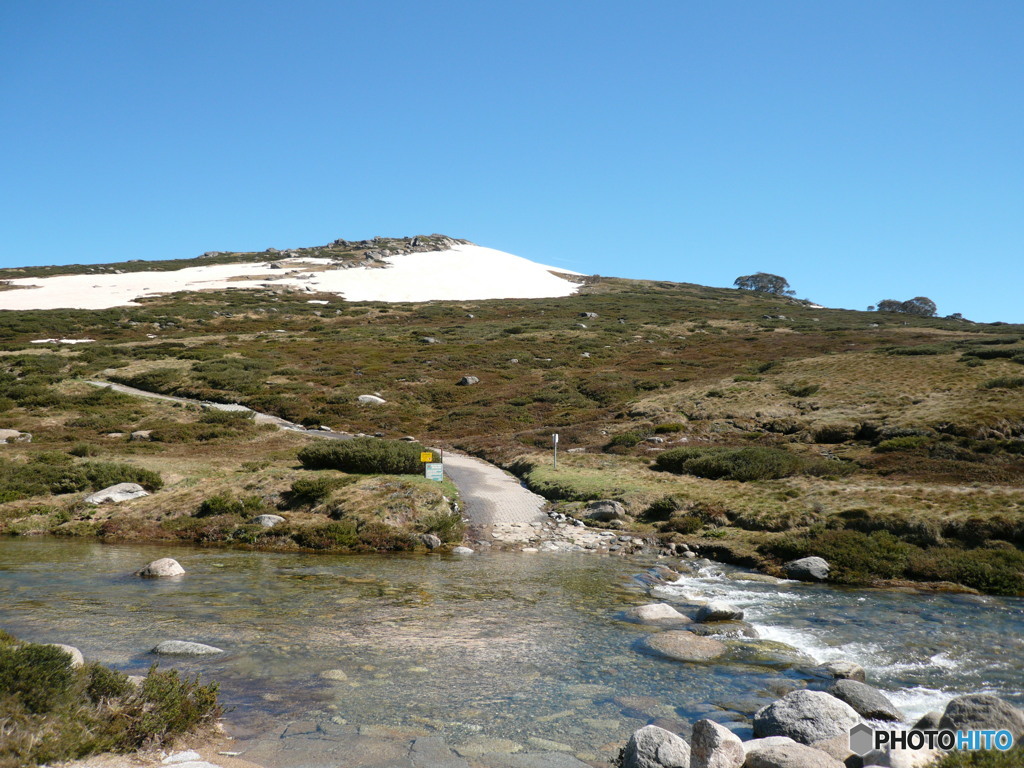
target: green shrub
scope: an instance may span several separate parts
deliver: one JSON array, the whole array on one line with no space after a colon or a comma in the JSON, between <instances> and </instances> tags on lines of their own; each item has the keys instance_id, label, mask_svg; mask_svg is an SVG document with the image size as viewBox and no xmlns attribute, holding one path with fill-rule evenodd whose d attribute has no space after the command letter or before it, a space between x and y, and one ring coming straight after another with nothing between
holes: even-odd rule
<instances>
[{"instance_id":1,"label":"green shrub","mask_svg":"<svg viewBox=\"0 0 1024 768\"><path fill-rule=\"evenodd\" d=\"M85 691L92 703L98 703L102 701L120 698L133 691L134 687L126 674L120 671L112 669L95 662L86 665L88 680Z\"/></svg>"},{"instance_id":2,"label":"green shrub","mask_svg":"<svg viewBox=\"0 0 1024 768\"><path fill-rule=\"evenodd\" d=\"M69 493L87 490L98 490L121 482L136 482L151 491L158 490L164 482L158 473L131 465L112 462L90 462L76 463L66 454L55 452L43 452L34 455L25 463L0 459L0 500L9 501L43 495Z\"/></svg>"},{"instance_id":3,"label":"green shrub","mask_svg":"<svg viewBox=\"0 0 1024 768\"><path fill-rule=\"evenodd\" d=\"M465 534L466 527L461 514L455 511L447 510L425 515L419 522L417 526L419 532L437 535L444 543L456 543L461 542Z\"/></svg>"},{"instance_id":4,"label":"green shrub","mask_svg":"<svg viewBox=\"0 0 1024 768\"><path fill-rule=\"evenodd\" d=\"M303 466L309 469L334 469L357 474L419 474L423 471L420 453L426 450L417 443L371 438L356 438L348 441L327 441L314 443L300 450L298 457ZM438 454L432 454L432 461L438 461Z\"/></svg>"},{"instance_id":5,"label":"green shrub","mask_svg":"<svg viewBox=\"0 0 1024 768\"><path fill-rule=\"evenodd\" d=\"M1018 745L1007 751L994 750L954 751L944 755L934 764L932 768L1020 768L1024 763L1024 746Z\"/></svg>"},{"instance_id":6,"label":"green shrub","mask_svg":"<svg viewBox=\"0 0 1024 768\"><path fill-rule=\"evenodd\" d=\"M1024 377L1016 377L1006 376L992 379L985 382L982 386L983 389L994 389L998 388L1005 389L1015 389L1024 388Z\"/></svg>"},{"instance_id":7,"label":"green shrub","mask_svg":"<svg viewBox=\"0 0 1024 768\"><path fill-rule=\"evenodd\" d=\"M881 441L874 450L878 452L894 452L914 450L928 445L934 440L930 436L918 435L913 436L895 437Z\"/></svg>"},{"instance_id":8,"label":"green shrub","mask_svg":"<svg viewBox=\"0 0 1024 768\"><path fill-rule=\"evenodd\" d=\"M694 534L702 529L706 523L698 517L691 515L684 515L661 522L658 526L659 530L666 533L673 532L680 533L686 535Z\"/></svg>"},{"instance_id":9,"label":"green shrub","mask_svg":"<svg viewBox=\"0 0 1024 768\"><path fill-rule=\"evenodd\" d=\"M664 452L655 460L654 468L679 474L690 474L711 479L726 479L746 481L781 478L798 473L803 466L799 457L784 450L774 448L750 447L740 449L719 447L681 447Z\"/></svg>"},{"instance_id":10,"label":"green shrub","mask_svg":"<svg viewBox=\"0 0 1024 768\"><path fill-rule=\"evenodd\" d=\"M305 477L295 480L291 485L289 501L296 505L316 505L323 501L336 489L355 482L356 478L348 476L328 475L317 475L312 477Z\"/></svg>"},{"instance_id":11,"label":"green shrub","mask_svg":"<svg viewBox=\"0 0 1024 768\"><path fill-rule=\"evenodd\" d=\"M780 390L789 395L800 398L807 397L816 393L820 390L820 385L816 384L802 383L779 384Z\"/></svg>"},{"instance_id":12,"label":"green shrub","mask_svg":"<svg viewBox=\"0 0 1024 768\"><path fill-rule=\"evenodd\" d=\"M72 696L76 677L69 655L61 649L51 646L32 643L0 649L0 691L17 699L26 712L33 714L45 714L67 704Z\"/></svg>"},{"instance_id":13,"label":"green shrub","mask_svg":"<svg viewBox=\"0 0 1024 768\"><path fill-rule=\"evenodd\" d=\"M195 515L200 518L224 515L238 515L244 517L252 517L269 511L265 502L261 497L254 495L239 498L228 493L219 493L204 500L200 505Z\"/></svg>"},{"instance_id":14,"label":"green shrub","mask_svg":"<svg viewBox=\"0 0 1024 768\"><path fill-rule=\"evenodd\" d=\"M630 448L634 447L644 440L645 436L643 433L635 431L627 431L613 436L605 446L605 449L618 448Z\"/></svg>"},{"instance_id":15,"label":"green shrub","mask_svg":"<svg viewBox=\"0 0 1024 768\"><path fill-rule=\"evenodd\" d=\"M351 521L336 521L317 526L312 526L299 529L293 535L294 541L301 547L317 550L348 549L357 547L360 542L355 523Z\"/></svg>"},{"instance_id":16,"label":"green shrub","mask_svg":"<svg viewBox=\"0 0 1024 768\"><path fill-rule=\"evenodd\" d=\"M680 495L672 494L661 497L650 504L641 515L644 520L651 521L661 521L668 520L674 512L686 508L689 501Z\"/></svg>"},{"instance_id":17,"label":"green shrub","mask_svg":"<svg viewBox=\"0 0 1024 768\"><path fill-rule=\"evenodd\" d=\"M677 433L685 430L686 426L684 423L672 422L656 425L654 429L655 434L662 434Z\"/></svg>"}]
</instances>

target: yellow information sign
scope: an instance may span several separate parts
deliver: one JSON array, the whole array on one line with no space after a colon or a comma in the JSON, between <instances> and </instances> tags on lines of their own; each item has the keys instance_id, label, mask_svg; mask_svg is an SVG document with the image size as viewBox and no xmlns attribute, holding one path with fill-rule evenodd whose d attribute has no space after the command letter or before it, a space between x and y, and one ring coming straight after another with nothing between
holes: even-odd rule
<instances>
[{"instance_id":1,"label":"yellow information sign","mask_svg":"<svg viewBox=\"0 0 1024 768\"><path fill-rule=\"evenodd\" d=\"M420 461L424 463L429 463L433 461L433 452L421 452L420 457Z\"/></svg>"}]
</instances>

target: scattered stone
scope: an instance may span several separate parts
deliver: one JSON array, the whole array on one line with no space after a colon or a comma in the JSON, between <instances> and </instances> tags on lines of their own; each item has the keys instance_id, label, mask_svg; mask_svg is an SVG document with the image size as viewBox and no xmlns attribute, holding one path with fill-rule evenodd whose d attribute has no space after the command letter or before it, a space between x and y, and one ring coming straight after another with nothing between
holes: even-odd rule
<instances>
[{"instance_id":1,"label":"scattered stone","mask_svg":"<svg viewBox=\"0 0 1024 768\"><path fill-rule=\"evenodd\" d=\"M754 627L745 621L725 621L705 624L701 623L692 624L687 629L697 635L707 637L742 638L757 639L761 636Z\"/></svg>"},{"instance_id":2,"label":"scattered stone","mask_svg":"<svg viewBox=\"0 0 1024 768\"><path fill-rule=\"evenodd\" d=\"M698 609L695 621L702 622L728 621L735 620L742 620L744 616L743 610L725 601L719 600L713 600Z\"/></svg>"},{"instance_id":3,"label":"scattered stone","mask_svg":"<svg viewBox=\"0 0 1024 768\"><path fill-rule=\"evenodd\" d=\"M578 316L586 318L597 318L598 314L597 313L589 312L583 312Z\"/></svg>"},{"instance_id":4,"label":"scattered stone","mask_svg":"<svg viewBox=\"0 0 1024 768\"><path fill-rule=\"evenodd\" d=\"M822 670L836 679L847 679L862 683L866 682L866 676L864 668L860 665L850 661L844 660L834 660L821 665Z\"/></svg>"},{"instance_id":5,"label":"scattered stone","mask_svg":"<svg viewBox=\"0 0 1024 768\"><path fill-rule=\"evenodd\" d=\"M428 344L436 344L440 343L438 339L434 337L423 337L419 340L423 343Z\"/></svg>"},{"instance_id":6,"label":"scattered stone","mask_svg":"<svg viewBox=\"0 0 1024 768\"><path fill-rule=\"evenodd\" d=\"M743 768L845 768L844 764L825 752L802 744L789 744L791 745L770 746L753 750L748 753Z\"/></svg>"},{"instance_id":7,"label":"scattered stone","mask_svg":"<svg viewBox=\"0 0 1024 768\"><path fill-rule=\"evenodd\" d=\"M167 765L185 762L197 761L202 759L200 754L192 750L174 753L161 760L162 764Z\"/></svg>"},{"instance_id":8,"label":"scattered stone","mask_svg":"<svg viewBox=\"0 0 1024 768\"><path fill-rule=\"evenodd\" d=\"M642 623L653 623L688 624L691 620L667 603L653 603L627 609L624 613L626 619Z\"/></svg>"},{"instance_id":9,"label":"scattered stone","mask_svg":"<svg viewBox=\"0 0 1024 768\"><path fill-rule=\"evenodd\" d=\"M381 397L376 395L364 394L357 397L358 402L366 404L384 404L387 402Z\"/></svg>"},{"instance_id":10,"label":"scattered stone","mask_svg":"<svg viewBox=\"0 0 1024 768\"><path fill-rule=\"evenodd\" d=\"M480 379L475 376L463 376L457 383L458 386L469 386L474 385L479 383Z\"/></svg>"},{"instance_id":11,"label":"scattered stone","mask_svg":"<svg viewBox=\"0 0 1024 768\"><path fill-rule=\"evenodd\" d=\"M903 715L886 696L876 689L861 682L848 679L839 679L827 689L828 693L847 703L862 716L869 719L899 722L903 720Z\"/></svg>"},{"instance_id":12,"label":"scattered stone","mask_svg":"<svg viewBox=\"0 0 1024 768\"><path fill-rule=\"evenodd\" d=\"M274 526L280 523L285 522L284 518L278 515L270 514L264 514L254 517L251 522L254 524L269 528Z\"/></svg>"},{"instance_id":13,"label":"scattered stone","mask_svg":"<svg viewBox=\"0 0 1024 768\"><path fill-rule=\"evenodd\" d=\"M0 429L0 444L20 442L25 442L29 443L33 440L31 434L12 429Z\"/></svg>"},{"instance_id":14,"label":"scattered stone","mask_svg":"<svg viewBox=\"0 0 1024 768\"><path fill-rule=\"evenodd\" d=\"M716 659L724 654L727 648L723 643L713 638L699 636L687 631L669 630L645 637L642 642L643 647L650 651L674 660L688 662L702 662Z\"/></svg>"},{"instance_id":15,"label":"scattered stone","mask_svg":"<svg viewBox=\"0 0 1024 768\"><path fill-rule=\"evenodd\" d=\"M467 555L474 554L474 550L468 547L462 546L457 546L452 549L452 553L458 555Z\"/></svg>"},{"instance_id":16,"label":"scattered stone","mask_svg":"<svg viewBox=\"0 0 1024 768\"><path fill-rule=\"evenodd\" d=\"M426 533L419 536L420 540L428 550L433 550L442 546L442 541L436 534Z\"/></svg>"},{"instance_id":17,"label":"scattered stone","mask_svg":"<svg viewBox=\"0 0 1024 768\"><path fill-rule=\"evenodd\" d=\"M811 556L791 561L783 566L788 578L805 581L827 581L830 569L829 563L824 558Z\"/></svg>"},{"instance_id":18,"label":"scattered stone","mask_svg":"<svg viewBox=\"0 0 1024 768\"><path fill-rule=\"evenodd\" d=\"M71 668L78 668L84 666L84 658L80 650L73 646L64 644L54 643L50 643L45 645L47 645L64 651L70 658L69 664Z\"/></svg>"},{"instance_id":19,"label":"scattered stone","mask_svg":"<svg viewBox=\"0 0 1024 768\"><path fill-rule=\"evenodd\" d=\"M119 483L96 492L85 497L84 502L96 505L106 503L118 503L137 498L148 496L150 494L143 489L141 485L134 483Z\"/></svg>"},{"instance_id":20,"label":"scattered stone","mask_svg":"<svg viewBox=\"0 0 1024 768\"><path fill-rule=\"evenodd\" d=\"M130 441L151 441L152 430L138 430L130 433Z\"/></svg>"},{"instance_id":21,"label":"scattered stone","mask_svg":"<svg viewBox=\"0 0 1024 768\"><path fill-rule=\"evenodd\" d=\"M185 571L177 561L171 558L161 558L150 563L135 574L144 578L155 578L179 576L185 574Z\"/></svg>"},{"instance_id":22,"label":"scattered stone","mask_svg":"<svg viewBox=\"0 0 1024 768\"><path fill-rule=\"evenodd\" d=\"M649 725L634 731L623 751L622 768L689 768L691 753L689 745L677 735L656 726Z\"/></svg>"},{"instance_id":23,"label":"scattered stone","mask_svg":"<svg viewBox=\"0 0 1024 768\"><path fill-rule=\"evenodd\" d=\"M752 751L769 747L778 746L784 746L798 743L792 739L784 736L770 736L750 740L743 742L744 753L748 754Z\"/></svg>"},{"instance_id":24,"label":"scattered stone","mask_svg":"<svg viewBox=\"0 0 1024 768\"><path fill-rule=\"evenodd\" d=\"M587 518L597 521L606 522L614 520L627 520L628 516L623 505L620 502L608 499L604 499L591 502L584 507L584 513Z\"/></svg>"},{"instance_id":25,"label":"scattered stone","mask_svg":"<svg viewBox=\"0 0 1024 768\"><path fill-rule=\"evenodd\" d=\"M936 711L929 711L924 715L912 726L911 730L918 731L923 731L938 730L943 714L942 712Z\"/></svg>"},{"instance_id":26,"label":"scattered stone","mask_svg":"<svg viewBox=\"0 0 1024 768\"><path fill-rule=\"evenodd\" d=\"M319 677L333 682L343 682L348 680L348 676L343 669L331 669L320 673Z\"/></svg>"},{"instance_id":27,"label":"scattered stone","mask_svg":"<svg viewBox=\"0 0 1024 768\"><path fill-rule=\"evenodd\" d=\"M222 649L196 642L173 640L162 642L152 649L152 653L164 655L198 656L225 653Z\"/></svg>"},{"instance_id":28,"label":"scattered stone","mask_svg":"<svg viewBox=\"0 0 1024 768\"><path fill-rule=\"evenodd\" d=\"M410 442L417 442L417 438L416 438L412 436L407 436L400 438L401 441Z\"/></svg>"},{"instance_id":29,"label":"scattered stone","mask_svg":"<svg viewBox=\"0 0 1024 768\"><path fill-rule=\"evenodd\" d=\"M694 723L691 739L691 755L689 768L738 768L744 764L745 754L741 740L728 729L711 720L703 719Z\"/></svg>"},{"instance_id":30,"label":"scattered stone","mask_svg":"<svg viewBox=\"0 0 1024 768\"><path fill-rule=\"evenodd\" d=\"M861 718L854 709L844 702L827 693L818 691L796 690L760 710L753 717L754 736L787 736L804 745L828 739L848 732L851 727L861 722Z\"/></svg>"},{"instance_id":31,"label":"scattered stone","mask_svg":"<svg viewBox=\"0 0 1024 768\"><path fill-rule=\"evenodd\" d=\"M1020 741L1024 736L1024 713L1000 698L990 694L973 694L955 698L948 703L939 725L939 729L960 730L1009 730L1013 735L1015 741Z\"/></svg>"}]
</instances>

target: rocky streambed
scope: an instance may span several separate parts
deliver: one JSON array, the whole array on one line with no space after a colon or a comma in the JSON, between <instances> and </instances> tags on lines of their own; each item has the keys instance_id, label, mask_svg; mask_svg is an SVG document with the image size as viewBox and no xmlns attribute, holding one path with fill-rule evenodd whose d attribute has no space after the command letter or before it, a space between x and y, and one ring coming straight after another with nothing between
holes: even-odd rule
<instances>
[{"instance_id":1,"label":"rocky streambed","mask_svg":"<svg viewBox=\"0 0 1024 768\"><path fill-rule=\"evenodd\" d=\"M1024 675L1024 600L847 589L775 580L697 559L635 559L564 553L487 553L459 556L340 557L116 545L54 539L0 541L0 627L28 640L74 644L89 658L137 673L155 661L218 680L229 712L225 723L246 758L263 765L334 764L342 753L350 765L372 765L375 749L398 765L569 765L609 763L637 730L650 724L698 744L695 723L710 720L747 742L757 734L757 713L788 695L826 690L842 661L862 667L868 680L909 724L960 694L991 692L1019 706ZM162 657L150 651L167 640L197 641L225 652L203 657ZM141 579L133 574L148 562L168 555L187 571L182 577ZM653 618L636 609L651 603L666 604ZM704 657L680 656L702 647Z\"/></svg>"}]
</instances>

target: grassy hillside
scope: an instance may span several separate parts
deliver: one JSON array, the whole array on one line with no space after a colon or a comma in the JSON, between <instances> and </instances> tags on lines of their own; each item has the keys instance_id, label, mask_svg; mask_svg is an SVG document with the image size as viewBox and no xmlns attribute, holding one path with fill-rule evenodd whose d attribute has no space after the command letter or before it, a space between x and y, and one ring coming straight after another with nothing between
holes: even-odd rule
<instances>
[{"instance_id":1,"label":"grassy hillside","mask_svg":"<svg viewBox=\"0 0 1024 768\"><path fill-rule=\"evenodd\" d=\"M840 567L840 577L852 582L891 579L953 580L996 593L1024 591L1024 326L816 308L795 299L694 285L583 277L579 294L568 298L411 304L347 303L334 296L281 291L209 292L144 300L142 306L93 311L0 312L0 427L33 432L33 443L3 446L3 456L16 463L43 451L98 450L106 461L124 457L192 482L208 456L232 487L271 482L265 472L243 481L241 465L260 457L281 470L275 485L257 488L271 505L281 505L300 438L243 427L243 433L201 437L214 427L179 409L119 399L112 407L93 407L79 378L104 378L163 393L245 404L304 424L395 437L411 434L430 444L461 447L517 469L536 489L572 508L580 500L609 497L624 501L641 529L668 539L697 541L767 567L796 552L818 548L859 567ZM651 468L656 457L674 448L723 449L687 458L666 472ZM102 435L145 428L176 438L144 443L118 442ZM33 338L87 336L96 342L72 347L29 344ZM551 432L561 435L559 470L548 467ZM387 404L361 405L357 396L376 392ZM777 449L785 454L731 451L742 448ZM473 386L457 385L468 374L481 380ZM855 554L878 550L873 560Z\"/></svg>"}]
</instances>

